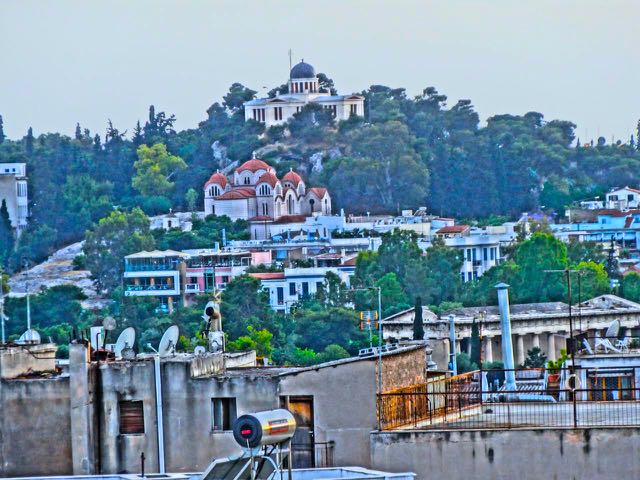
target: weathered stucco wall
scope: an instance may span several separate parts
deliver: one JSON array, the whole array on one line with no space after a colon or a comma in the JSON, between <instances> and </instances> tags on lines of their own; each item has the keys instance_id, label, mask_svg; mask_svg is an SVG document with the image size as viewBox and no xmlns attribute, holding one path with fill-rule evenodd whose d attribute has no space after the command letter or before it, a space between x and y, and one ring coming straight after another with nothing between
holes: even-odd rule
<instances>
[{"instance_id":1,"label":"weathered stucco wall","mask_svg":"<svg viewBox=\"0 0 640 480\"><path fill-rule=\"evenodd\" d=\"M371 430L376 429L376 404L375 393L376 389L375 360L360 361L312 370L305 370L299 373L286 375L280 381L280 396L313 396L315 432L315 442L335 441L334 464L338 466L354 465L367 467L370 461L368 437Z\"/></svg>"},{"instance_id":2,"label":"weathered stucco wall","mask_svg":"<svg viewBox=\"0 0 640 480\"><path fill-rule=\"evenodd\" d=\"M425 347L423 347L396 354L383 357L383 390L385 391L426 382L426 356Z\"/></svg>"},{"instance_id":3,"label":"weathered stucco wall","mask_svg":"<svg viewBox=\"0 0 640 480\"><path fill-rule=\"evenodd\" d=\"M543 479L581 480L617 478L636 478L640 469L640 458L637 454L640 448L640 428L619 428L615 429L479 431L442 432L404 431L371 433L371 468L394 472L411 471L417 473L417 479L437 478L458 479L481 478L507 480L522 478Z\"/></svg>"},{"instance_id":4,"label":"weathered stucco wall","mask_svg":"<svg viewBox=\"0 0 640 480\"><path fill-rule=\"evenodd\" d=\"M39 475L71 474L72 470L71 439L69 409L69 376L58 376L51 378L43 378L0 381L0 477Z\"/></svg>"}]
</instances>

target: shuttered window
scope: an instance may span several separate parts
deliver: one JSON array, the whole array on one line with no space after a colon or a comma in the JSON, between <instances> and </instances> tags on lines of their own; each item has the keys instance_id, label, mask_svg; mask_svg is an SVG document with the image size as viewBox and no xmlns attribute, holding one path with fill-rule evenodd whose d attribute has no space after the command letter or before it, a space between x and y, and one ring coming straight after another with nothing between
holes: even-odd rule
<instances>
[{"instance_id":1,"label":"shuttered window","mask_svg":"<svg viewBox=\"0 0 640 480\"><path fill-rule=\"evenodd\" d=\"M119 401L119 415L120 423L119 428L120 434L144 434L144 420L143 401Z\"/></svg>"},{"instance_id":2,"label":"shuttered window","mask_svg":"<svg viewBox=\"0 0 640 480\"><path fill-rule=\"evenodd\" d=\"M212 416L213 424L212 426L214 431L230 431L236 419L236 398L212 398Z\"/></svg>"}]
</instances>

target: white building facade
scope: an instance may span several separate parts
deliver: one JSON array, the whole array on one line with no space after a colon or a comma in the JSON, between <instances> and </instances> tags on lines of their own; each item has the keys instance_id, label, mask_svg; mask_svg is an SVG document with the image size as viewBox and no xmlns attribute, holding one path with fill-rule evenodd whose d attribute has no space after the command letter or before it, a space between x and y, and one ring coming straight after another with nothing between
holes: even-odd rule
<instances>
[{"instance_id":1,"label":"white building facade","mask_svg":"<svg viewBox=\"0 0 640 480\"><path fill-rule=\"evenodd\" d=\"M353 115L364 117L364 97L356 94L350 95L332 95L328 92L321 91L314 67L302 61L291 69L288 84L288 92L284 94L278 94L272 98L259 98L244 103L246 121L251 119L265 124L267 128L285 123L309 103L315 103L330 111L336 120L347 120Z\"/></svg>"},{"instance_id":2,"label":"white building facade","mask_svg":"<svg viewBox=\"0 0 640 480\"><path fill-rule=\"evenodd\" d=\"M28 221L28 189L25 163L4 163L0 165L0 203L3 199L6 203L12 226L18 236L26 228Z\"/></svg>"}]
</instances>

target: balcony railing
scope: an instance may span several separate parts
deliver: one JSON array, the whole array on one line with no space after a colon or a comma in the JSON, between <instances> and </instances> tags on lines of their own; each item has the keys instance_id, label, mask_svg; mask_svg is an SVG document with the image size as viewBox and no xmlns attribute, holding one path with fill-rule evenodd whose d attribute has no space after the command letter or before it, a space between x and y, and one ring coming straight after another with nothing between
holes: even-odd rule
<instances>
[{"instance_id":1,"label":"balcony railing","mask_svg":"<svg viewBox=\"0 0 640 480\"><path fill-rule=\"evenodd\" d=\"M156 264L133 264L125 263L125 271L141 271L139 272L146 271L175 271L176 267L174 263Z\"/></svg>"},{"instance_id":2,"label":"balcony railing","mask_svg":"<svg viewBox=\"0 0 640 480\"><path fill-rule=\"evenodd\" d=\"M640 426L640 389L635 382L640 367L592 368L577 368L551 372L541 369L515 370L516 390L506 390L504 381L507 370L491 370L482 372L485 380L480 382L481 372L477 371L456 377L433 379L426 383L386 392L378 396L378 407L381 430L405 429L409 428L449 430L472 429L553 428L564 427L573 428Z\"/></svg>"},{"instance_id":3,"label":"balcony railing","mask_svg":"<svg viewBox=\"0 0 640 480\"><path fill-rule=\"evenodd\" d=\"M169 291L177 289L174 285L163 284L145 285L141 285L129 284L125 286L125 291L129 292L146 291Z\"/></svg>"}]
</instances>

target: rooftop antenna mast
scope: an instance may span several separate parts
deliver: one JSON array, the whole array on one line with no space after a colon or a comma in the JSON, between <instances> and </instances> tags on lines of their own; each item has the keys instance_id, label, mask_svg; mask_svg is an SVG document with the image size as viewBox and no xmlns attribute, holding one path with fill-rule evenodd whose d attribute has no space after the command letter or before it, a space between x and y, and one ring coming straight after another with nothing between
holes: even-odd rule
<instances>
[{"instance_id":1,"label":"rooftop antenna mast","mask_svg":"<svg viewBox=\"0 0 640 480\"><path fill-rule=\"evenodd\" d=\"M289 67L289 71L291 71L292 67L292 51L290 48L288 51L289 58L289 62L290 66Z\"/></svg>"},{"instance_id":2,"label":"rooftop antenna mast","mask_svg":"<svg viewBox=\"0 0 640 480\"><path fill-rule=\"evenodd\" d=\"M4 312L4 295L2 281L3 283L3 272L0 271L0 315L1 337L1 342L3 345L6 343L5 332L5 323L6 319Z\"/></svg>"}]
</instances>

